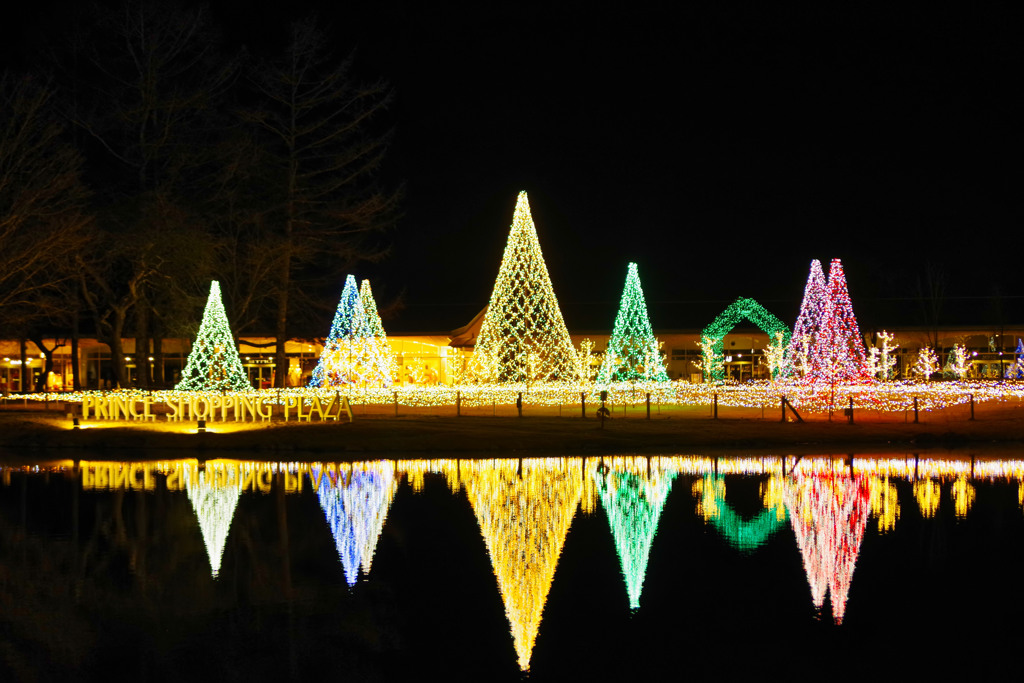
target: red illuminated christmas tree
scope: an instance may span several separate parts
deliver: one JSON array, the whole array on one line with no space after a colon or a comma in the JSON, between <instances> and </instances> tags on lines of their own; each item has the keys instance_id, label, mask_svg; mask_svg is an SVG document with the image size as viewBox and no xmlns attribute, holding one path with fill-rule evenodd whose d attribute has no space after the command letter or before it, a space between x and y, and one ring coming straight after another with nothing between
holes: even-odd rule
<instances>
[{"instance_id":1,"label":"red illuminated christmas tree","mask_svg":"<svg viewBox=\"0 0 1024 683\"><path fill-rule=\"evenodd\" d=\"M810 355L810 372L806 378L812 381L835 384L870 380L865 348L853 310L842 265L840 259L832 259L825 295L825 302Z\"/></svg>"}]
</instances>

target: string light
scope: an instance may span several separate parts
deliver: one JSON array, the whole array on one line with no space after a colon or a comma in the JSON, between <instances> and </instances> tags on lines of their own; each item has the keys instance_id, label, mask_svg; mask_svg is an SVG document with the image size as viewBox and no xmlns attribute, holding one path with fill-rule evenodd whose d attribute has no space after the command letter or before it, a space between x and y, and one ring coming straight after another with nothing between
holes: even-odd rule
<instances>
[{"instance_id":1,"label":"string light","mask_svg":"<svg viewBox=\"0 0 1024 683\"><path fill-rule=\"evenodd\" d=\"M853 310L842 265L840 259L832 259L825 294L825 300L810 356L810 374L806 377L814 382L828 384L870 381L864 344Z\"/></svg>"},{"instance_id":2,"label":"string light","mask_svg":"<svg viewBox=\"0 0 1024 683\"><path fill-rule=\"evenodd\" d=\"M781 335L782 345L789 346L791 334L787 326L753 299L740 297L702 331L701 336L703 341L700 345L704 354L708 356L707 345L710 340L714 360L710 364L710 379L716 383L724 380L724 336L745 318L755 324L771 338ZM709 364L705 359L705 365Z\"/></svg>"},{"instance_id":3,"label":"string light","mask_svg":"<svg viewBox=\"0 0 1024 683\"><path fill-rule=\"evenodd\" d=\"M647 382L663 382L669 379L664 367L664 362L659 343L654 336L650 322L636 264L631 262L628 266L626 279L612 334L597 379L597 385L605 386L612 382L642 381Z\"/></svg>"},{"instance_id":4,"label":"string light","mask_svg":"<svg viewBox=\"0 0 1024 683\"><path fill-rule=\"evenodd\" d=\"M365 314L368 352L372 377L368 380L374 384L380 383L383 387L390 387L397 372L397 366L386 335L368 279L363 279L360 286L360 300Z\"/></svg>"},{"instance_id":5,"label":"string light","mask_svg":"<svg viewBox=\"0 0 1024 683\"><path fill-rule=\"evenodd\" d=\"M1019 380L1024 378L1024 340L1018 339L1018 344L1015 351L1015 359L1013 364L1009 366L1005 372L1005 378L1010 379Z\"/></svg>"},{"instance_id":6,"label":"string light","mask_svg":"<svg viewBox=\"0 0 1024 683\"><path fill-rule=\"evenodd\" d=\"M914 368L915 373L926 381L930 380L931 375L939 371L938 360L938 355L928 346L920 348Z\"/></svg>"},{"instance_id":7,"label":"string light","mask_svg":"<svg viewBox=\"0 0 1024 683\"><path fill-rule=\"evenodd\" d=\"M559 308L541 251L537 234L530 212L527 193L519 192L512 225L495 285L476 341L474 359L474 375L484 381L504 383L562 382L578 385L577 356Z\"/></svg>"},{"instance_id":8,"label":"string light","mask_svg":"<svg viewBox=\"0 0 1024 683\"><path fill-rule=\"evenodd\" d=\"M318 388L357 385L362 386L391 387L394 361L390 357L390 351L368 282L364 279L362 290L357 289L355 278L350 274L347 278L323 351L310 380L310 387Z\"/></svg>"},{"instance_id":9,"label":"string light","mask_svg":"<svg viewBox=\"0 0 1024 683\"><path fill-rule=\"evenodd\" d=\"M252 387L240 360L223 305L219 281L212 281L210 291L198 335L188 358L180 380L175 389L181 391L224 390L244 390Z\"/></svg>"},{"instance_id":10,"label":"string light","mask_svg":"<svg viewBox=\"0 0 1024 683\"><path fill-rule=\"evenodd\" d=\"M882 343L882 347L872 346L867 359L867 367L868 375L885 381L892 380L895 376L895 367L897 360L894 352L900 345L894 342L894 335L883 330L875 336Z\"/></svg>"},{"instance_id":11,"label":"string light","mask_svg":"<svg viewBox=\"0 0 1024 683\"><path fill-rule=\"evenodd\" d=\"M820 261L814 258L811 263L809 276L805 288L799 314L793 329L789 351L791 371L805 377L810 371L810 350L815 342L825 304L825 280Z\"/></svg>"}]
</instances>

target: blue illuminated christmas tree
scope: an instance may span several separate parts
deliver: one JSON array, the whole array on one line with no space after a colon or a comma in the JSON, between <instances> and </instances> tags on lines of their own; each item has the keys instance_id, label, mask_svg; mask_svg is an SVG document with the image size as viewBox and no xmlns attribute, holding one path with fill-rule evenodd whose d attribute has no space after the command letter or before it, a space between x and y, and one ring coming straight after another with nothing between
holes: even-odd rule
<instances>
[{"instance_id":1,"label":"blue illuminated christmas tree","mask_svg":"<svg viewBox=\"0 0 1024 683\"><path fill-rule=\"evenodd\" d=\"M393 468L389 463L380 461L372 463L357 463L335 472L328 472L314 467L313 476L319 478L317 493L321 507L329 524L343 568L347 584L354 586L361 570L365 576L369 574L375 549L398 485Z\"/></svg>"},{"instance_id":2,"label":"blue illuminated christmas tree","mask_svg":"<svg viewBox=\"0 0 1024 683\"><path fill-rule=\"evenodd\" d=\"M1015 353L1015 361L1006 371L1004 376L1008 379L1024 379L1024 340L1018 339L1018 344Z\"/></svg>"},{"instance_id":3,"label":"blue illuminated christmas tree","mask_svg":"<svg viewBox=\"0 0 1024 683\"><path fill-rule=\"evenodd\" d=\"M360 292L352 275L348 275L324 349L310 381L310 387L323 387L348 385L391 386L392 374L390 370L389 349L369 288L369 282L364 280L365 298ZM367 311L368 304L372 308L371 315Z\"/></svg>"},{"instance_id":4,"label":"blue illuminated christmas tree","mask_svg":"<svg viewBox=\"0 0 1024 683\"><path fill-rule=\"evenodd\" d=\"M653 334L638 274L636 263L629 263L626 280L612 334L596 381L598 385L606 385L612 382L635 381L669 381L659 349L659 344Z\"/></svg>"}]
</instances>

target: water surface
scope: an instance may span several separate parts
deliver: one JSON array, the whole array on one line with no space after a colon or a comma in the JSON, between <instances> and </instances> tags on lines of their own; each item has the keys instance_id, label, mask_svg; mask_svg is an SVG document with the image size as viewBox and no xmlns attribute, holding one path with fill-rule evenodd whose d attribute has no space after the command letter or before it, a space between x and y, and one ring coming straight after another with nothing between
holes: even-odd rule
<instances>
[{"instance_id":1,"label":"water surface","mask_svg":"<svg viewBox=\"0 0 1024 683\"><path fill-rule=\"evenodd\" d=\"M352 463L256 463L230 460L147 462L84 461L2 469L0 491L0 672L2 678L97 679L125 675L141 680L210 678L397 680L436 674L446 680L551 680L712 676L727 679L783 672L796 679L962 674L978 677L1016 671L1024 539L1024 461L923 458L900 453L889 457L658 457L393 460Z\"/></svg>"}]
</instances>

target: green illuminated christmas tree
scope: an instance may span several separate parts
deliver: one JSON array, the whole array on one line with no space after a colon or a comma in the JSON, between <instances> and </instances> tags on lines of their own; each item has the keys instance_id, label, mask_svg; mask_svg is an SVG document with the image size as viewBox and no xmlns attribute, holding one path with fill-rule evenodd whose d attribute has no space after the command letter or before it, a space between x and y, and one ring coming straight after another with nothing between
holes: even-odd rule
<instances>
[{"instance_id":1,"label":"green illuminated christmas tree","mask_svg":"<svg viewBox=\"0 0 1024 683\"><path fill-rule=\"evenodd\" d=\"M371 289L369 279L363 279L361 284L359 293L366 321L365 331L367 336L367 354L370 360L369 370L372 377L371 382L386 387L391 386L396 369L396 365Z\"/></svg>"},{"instance_id":2,"label":"green illuminated christmas tree","mask_svg":"<svg viewBox=\"0 0 1024 683\"><path fill-rule=\"evenodd\" d=\"M540 248L537 233L530 212L527 193L519 192L513 222L495 285L475 346L474 371L478 377L490 382L578 382L577 356L560 311Z\"/></svg>"},{"instance_id":3,"label":"green illuminated christmas tree","mask_svg":"<svg viewBox=\"0 0 1024 683\"><path fill-rule=\"evenodd\" d=\"M629 263L626 280L612 334L597 379L597 385L606 385L611 382L634 381L668 381L658 343L653 334L640 281L636 263Z\"/></svg>"},{"instance_id":4,"label":"green illuminated christmas tree","mask_svg":"<svg viewBox=\"0 0 1024 683\"><path fill-rule=\"evenodd\" d=\"M234 390L239 391L252 388L240 360L223 305L218 281L212 281L210 292L198 334L183 371L181 381L175 386L175 390Z\"/></svg>"}]
</instances>

